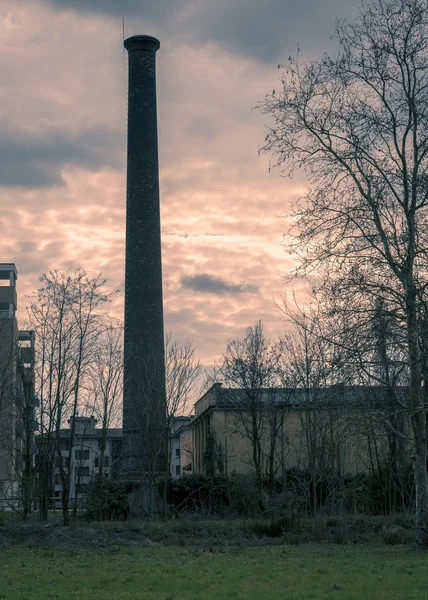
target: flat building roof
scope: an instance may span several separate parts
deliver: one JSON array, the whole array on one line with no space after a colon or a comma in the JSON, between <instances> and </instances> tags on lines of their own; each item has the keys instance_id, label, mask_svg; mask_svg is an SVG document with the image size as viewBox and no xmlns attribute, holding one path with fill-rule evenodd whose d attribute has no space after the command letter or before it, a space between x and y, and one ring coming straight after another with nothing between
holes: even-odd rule
<instances>
[{"instance_id":1,"label":"flat building roof","mask_svg":"<svg viewBox=\"0 0 428 600\"><path fill-rule=\"evenodd\" d=\"M3 270L3 272L14 272L15 276L15 278L16 280L18 276L18 272L15 263L0 263L0 274Z\"/></svg>"}]
</instances>

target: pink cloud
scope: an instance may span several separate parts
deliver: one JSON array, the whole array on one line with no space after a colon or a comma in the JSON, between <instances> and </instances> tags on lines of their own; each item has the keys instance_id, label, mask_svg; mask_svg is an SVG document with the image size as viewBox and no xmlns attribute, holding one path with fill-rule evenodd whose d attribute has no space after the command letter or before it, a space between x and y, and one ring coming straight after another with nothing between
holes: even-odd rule
<instances>
[{"instance_id":1,"label":"pink cloud","mask_svg":"<svg viewBox=\"0 0 428 600\"><path fill-rule=\"evenodd\" d=\"M164 294L166 327L177 339L193 338L203 362L212 362L224 349L228 338L243 334L246 327L263 318L268 335L279 334L285 328L274 302L284 290L283 276L293 265L281 246L282 234L288 223L279 217L287 212L289 200L304 189L302 181L289 182L267 172L267 157L258 158L257 149L264 139L264 118L252 109L276 81L278 74L274 64L270 69L256 61L230 54L214 43L194 45L164 40L158 56L158 91L160 142ZM18 150L32 144L28 160L17 152L16 162L23 184L0 188L3 224L0 257L18 263L21 316L26 303L24 296L37 288L40 271L80 265L95 273L102 271L113 289L123 288L124 256L126 105L125 68L118 19L53 11L40 3L6 1L1 22L6 32L0 43L0 71L3 83L0 93L3 121ZM182 279L203 274L219 278L229 286L248 285L257 293L216 295L183 287ZM32 160L33 165L59 174L55 184L25 185L25 170ZM114 315L121 317L122 297L113 303ZM50 145L45 141L51 131L60 132ZM134 23L143 31L143 20Z\"/></svg>"}]
</instances>

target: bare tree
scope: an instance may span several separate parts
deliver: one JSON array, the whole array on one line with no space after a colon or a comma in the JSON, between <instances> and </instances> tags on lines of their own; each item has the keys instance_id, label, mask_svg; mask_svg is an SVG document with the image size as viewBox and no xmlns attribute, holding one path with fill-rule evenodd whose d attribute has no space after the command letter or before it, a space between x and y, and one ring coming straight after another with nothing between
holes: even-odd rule
<instances>
[{"instance_id":1,"label":"bare tree","mask_svg":"<svg viewBox=\"0 0 428 600\"><path fill-rule=\"evenodd\" d=\"M294 400L300 426L298 445L302 458L303 468L308 469L310 476L310 495L309 501L315 516L323 500L319 496L318 486L323 477L328 477L331 481L343 471L343 463L344 446L347 435L347 423L351 419L352 403L346 401L345 394L346 375L341 368L341 359L334 345L323 338L319 329L319 322L315 316L305 313L288 311L288 315L293 327L290 332L284 335L281 342L282 373L295 385Z\"/></svg>"},{"instance_id":2,"label":"bare tree","mask_svg":"<svg viewBox=\"0 0 428 600\"><path fill-rule=\"evenodd\" d=\"M164 486L163 485L164 506L167 507L166 500L168 478L170 477L171 452L169 439L172 432L173 419L177 416L182 415L189 410L189 406L191 402L195 397L199 389L199 382L202 372L202 366L199 361L195 356L195 349L192 341L186 340L182 343L172 338L172 333L167 333L165 341L165 359L166 405L167 414L165 435L166 443L166 456L167 456Z\"/></svg>"},{"instance_id":3,"label":"bare tree","mask_svg":"<svg viewBox=\"0 0 428 600\"><path fill-rule=\"evenodd\" d=\"M374 481L381 485L384 493L383 510L387 511L404 504L409 485L408 476L410 461L411 431L407 401L408 385L408 371L406 338L401 309L391 298L381 298L377 289L370 288L359 277L357 269L352 269L352 273L345 274L339 279L328 277L318 281L318 288L314 288L309 302L301 310L296 303L292 310L285 300L281 309L289 320L311 337L315 337L317 346L332 349L324 355L331 355L336 362L341 381L355 387L360 408L354 413L352 426L355 437L360 436L357 444L366 448L360 455L360 460L366 453L370 458L367 467ZM345 410L349 415L349 406L344 405Z\"/></svg>"},{"instance_id":4,"label":"bare tree","mask_svg":"<svg viewBox=\"0 0 428 600\"><path fill-rule=\"evenodd\" d=\"M29 307L29 320L35 332L38 345L37 391L40 402L40 413L41 435L38 443L40 451L39 464L42 470L40 478L42 503L41 514L42 518L47 518L46 505L47 488L53 461L52 451L57 458L62 490L61 499L64 524L68 525L70 521L69 506L72 469L72 453L75 431L75 419L85 391L85 381L88 377L100 334L104 328L105 307L114 293L105 290L106 283L101 276L91 277L80 267L74 272L54 271L41 275L42 286L32 300ZM68 417L70 425L70 435L67 442L61 438L61 428Z\"/></svg>"},{"instance_id":5,"label":"bare tree","mask_svg":"<svg viewBox=\"0 0 428 600\"><path fill-rule=\"evenodd\" d=\"M93 411L101 426L101 436L99 442L99 457L98 480L102 481L103 475L105 454L109 428L116 424L120 421L122 405L123 387L123 327L112 324L107 327L98 340L97 347L91 367L89 387L91 404L93 404Z\"/></svg>"},{"instance_id":6,"label":"bare tree","mask_svg":"<svg viewBox=\"0 0 428 600\"><path fill-rule=\"evenodd\" d=\"M287 391L279 388L280 378L278 370L279 362L279 346L265 336L261 320L253 327L248 327L244 340L236 339L229 340L226 351L220 363L214 366L214 378L229 388L228 397L235 419L237 430L249 441L251 448L251 463L254 470L257 486L260 492L260 502L262 503L263 476L267 473L272 482L277 469L276 465L277 443L279 434L282 430L289 407L288 398L284 397Z\"/></svg>"},{"instance_id":7,"label":"bare tree","mask_svg":"<svg viewBox=\"0 0 428 600\"><path fill-rule=\"evenodd\" d=\"M34 364L34 331L20 331L18 335L17 362L17 385L16 404L17 420L16 435L17 451L16 456L17 464L16 471L19 475L20 485L20 505L23 520L27 519L32 511L34 502L35 467L34 463L35 447L34 433L37 428L36 415L37 399L35 393Z\"/></svg>"},{"instance_id":8,"label":"bare tree","mask_svg":"<svg viewBox=\"0 0 428 600\"><path fill-rule=\"evenodd\" d=\"M267 135L264 150L273 154L274 164L280 166L286 175L303 168L311 183L311 188L295 212L299 232L295 240L300 253L299 273L306 273L327 264L331 273L347 273L353 268L358 269L372 289L376 288L381 296L398 296L402 312L409 374L409 390L406 403L414 440L413 462L416 487L416 511L417 543L420 548L428 545L427 413L422 382L421 325L418 319L420 301L426 300L428 164L428 55L428 4L421 0L377 0L371 4L364 4L355 23L337 23L336 30L338 44L336 54L304 65L292 58L282 79L281 91L268 96L260 108L276 122Z\"/></svg>"}]
</instances>

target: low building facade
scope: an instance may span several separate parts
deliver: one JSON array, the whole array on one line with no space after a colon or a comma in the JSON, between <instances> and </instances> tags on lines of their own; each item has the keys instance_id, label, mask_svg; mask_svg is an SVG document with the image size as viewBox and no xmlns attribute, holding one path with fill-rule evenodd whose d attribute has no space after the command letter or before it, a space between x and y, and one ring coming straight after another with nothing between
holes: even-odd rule
<instances>
[{"instance_id":1,"label":"low building facade","mask_svg":"<svg viewBox=\"0 0 428 600\"><path fill-rule=\"evenodd\" d=\"M246 390L225 388L217 382L194 404L194 417L180 432L180 474L211 474L254 473L255 469L254 451L257 444L262 475L266 477L282 477L288 469L315 470L319 473L342 475L364 472L370 468L375 443L377 455L387 451L389 440L383 409L385 404L382 390L373 387L343 386L306 390L297 388L269 389L258 390L256 396L251 399ZM253 431L257 431L258 441L254 440Z\"/></svg>"},{"instance_id":2,"label":"low building facade","mask_svg":"<svg viewBox=\"0 0 428 600\"><path fill-rule=\"evenodd\" d=\"M181 454L186 450L181 446L185 439L185 433L188 429L189 424L193 421L193 416L177 416L172 419L169 439L170 457L170 475L171 479L178 479L182 474L183 467L185 469L188 464L186 458Z\"/></svg>"}]
</instances>

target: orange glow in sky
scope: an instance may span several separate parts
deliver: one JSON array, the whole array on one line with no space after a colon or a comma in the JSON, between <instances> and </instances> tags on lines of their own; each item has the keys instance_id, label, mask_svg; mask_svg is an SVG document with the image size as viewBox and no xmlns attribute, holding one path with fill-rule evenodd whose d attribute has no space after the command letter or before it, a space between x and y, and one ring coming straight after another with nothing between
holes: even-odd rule
<instances>
[{"instance_id":1,"label":"orange glow in sky","mask_svg":"<svg viewBox=\"0 0 428 600\"><path fill-rule=\"evenodd\" d=\"M25 316L25 295L38 288L38 274L52 268L73 268L79 265L94 273L102 272L113 289L123 289L124 255L126 113L126 56L122 48L122 11L125 16L126 36L144 32L158 37L162 43L157 58L165 328L176 338L194 340L199 358L206 364L219 357L229 337L242 336L246 328L262 318L268 335L279 335L286 328L274 303L285 291L283 278L293 264L281 245L290 200L304 193L305 181L282 179L276 171L269 175L266 156L258 157L258 148L264 141L266 119L252 108L278 83L278 62L285 63L298 41L307 54L316 56L328 46L336 16L350 16L352 1L326 0L321 11L316 0L299 3L283 0L174 2L91 0L3 0L0 12L0 68L2 84L0 88L0 201L2 209L1 262L16 262L19 274L18 287L20 315ZM201 289L201 274L212 278L211 290ZM117 299L112 308L116 316L121 317L122 299Z\"/></svg>"}]
</instances>

